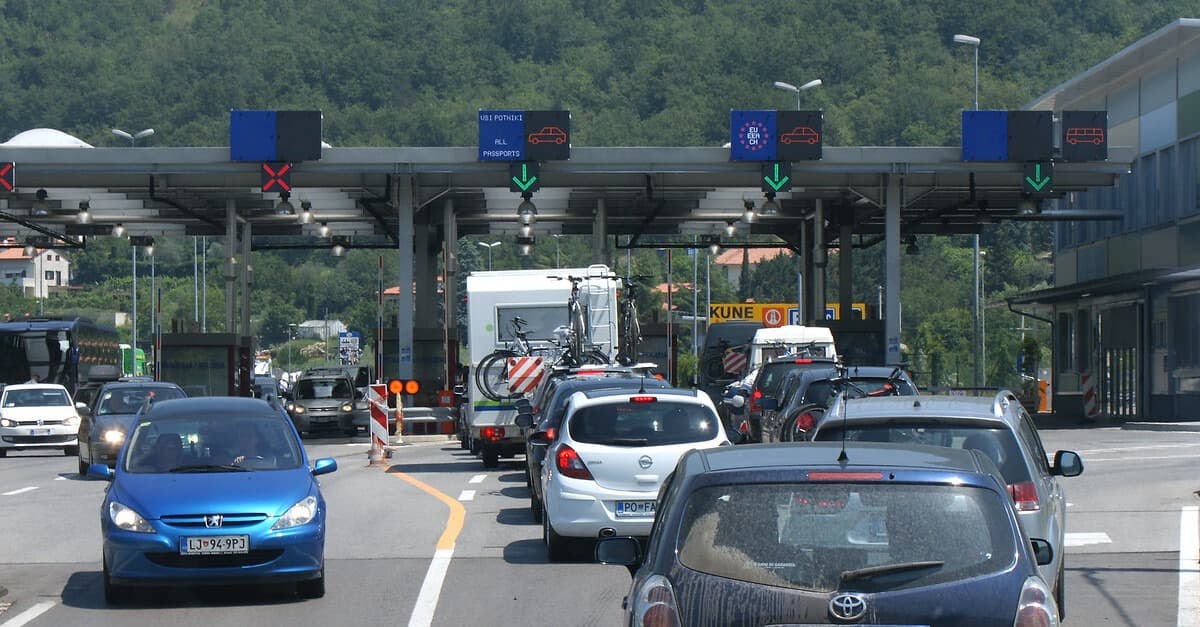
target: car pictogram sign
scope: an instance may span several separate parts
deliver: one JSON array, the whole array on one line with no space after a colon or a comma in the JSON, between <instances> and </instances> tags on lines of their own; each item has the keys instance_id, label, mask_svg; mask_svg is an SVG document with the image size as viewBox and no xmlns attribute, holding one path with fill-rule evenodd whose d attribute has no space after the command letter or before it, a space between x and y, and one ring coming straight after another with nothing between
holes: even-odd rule
<instances>
[{"instance_id":1,"label":"car pictogram sign","mask_svg":"<svg viewBox=\"0 0 1200 627\"><path fill-rule=\"evenodd\" d=\"M292 163L267 163L261 163L261 192L290 192L292 187L291 182L291 177Z\"/></svg>"},{"instance_id":2,"label":"car pictogram sign","mask_svg":"<svg viewBox=\"0 0 1200 627\"><path fill-rule=\"evenodd\" d=\"M545 126L539 130L529 134L527 140L530 144L551 143L560 145L566 143L568 137L566 132L562 129L556 126Z\"/></svg>"}]
</instances>

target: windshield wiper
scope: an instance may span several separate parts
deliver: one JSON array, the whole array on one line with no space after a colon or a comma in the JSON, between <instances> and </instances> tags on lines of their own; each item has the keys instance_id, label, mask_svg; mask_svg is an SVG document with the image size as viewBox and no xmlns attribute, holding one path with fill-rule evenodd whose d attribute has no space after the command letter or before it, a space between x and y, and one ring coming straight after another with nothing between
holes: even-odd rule
<instances>
[{"instance_id":1,"label":"windshield wiper","mask_svg":"<svg viewBox=\"0 0 1200 627\"><path fill-rule=\"evenodd\" d=\"M881 565L845 571L840 574L840 582L845 582L864 579L869 579L881 575L938 568L944 565L944 561L921 561L913 562Z\"/></svg>"},{"instance_id":2,"label":"windshield wiper","mask_svg":"<svg viewBox=\"0 0 1200 627\"><path fill-rule=\"evenodd\" d=\"M194 464L175 467L167 471L173 473L178 472L182 473L187 472L201 472L228 471L246 472L251 470L241 466L225 464L226 465L210 464Z\"/></svg>"}]
</instances>

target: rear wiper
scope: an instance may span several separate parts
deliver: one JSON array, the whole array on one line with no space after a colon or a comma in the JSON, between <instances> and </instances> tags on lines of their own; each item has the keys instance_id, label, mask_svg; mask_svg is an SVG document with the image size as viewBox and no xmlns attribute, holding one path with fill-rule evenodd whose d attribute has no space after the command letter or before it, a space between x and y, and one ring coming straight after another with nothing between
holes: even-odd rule
<instances>
[{"instance_id":1,"label":"rear wiper","mask_svg":"<svg viewBox=\"0 0 1200 627\"><path fill-rule=\"evenodd\" d=\"M869 579L879 575L884 575L896 573L938 568L944 565L944 561L920 561L914 562L882 565L852 570L843 571L840 576L840 582L845 582L864 579Z\"/></svg>"},{"instance_id":2,"label":"rear wiper","mask_svg":"<svg viewBox=\"0 0 1200 627\"><path fill-rule=\"evenodd\" d=\"M178 472L182 473L193 472L232 471L245 472L251 469L235 465L201 464L193 464L175 467L167 471L173 473Z\"/></svg>"}]
</instances>

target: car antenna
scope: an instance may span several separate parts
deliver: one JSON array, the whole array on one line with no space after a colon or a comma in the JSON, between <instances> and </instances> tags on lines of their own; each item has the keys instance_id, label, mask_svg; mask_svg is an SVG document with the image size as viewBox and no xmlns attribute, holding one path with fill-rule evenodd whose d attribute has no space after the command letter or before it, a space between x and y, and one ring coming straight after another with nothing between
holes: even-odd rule
<instances>
[{"instance_id":1,"label":"car antenna","mask_svg":"<svg viewBox=\"0 0 1200 627\"><path fill-rule=\"evenodd\" d=\"M642 369L641 374L639 387L638 394L645 394L646 390L645 388L646 372L648 372L644 369Z\"/></svg>"},{"instance_id":2,"label":"car antenna","mask_svg":"<svg viewBox=\"0 0 1200 627\"><path fill-rule=\"evenodd\" d=\"M845 449L847 429L847 417L846 406L848 399L844 389L841 394L841 401L842 425L841 450L837 459L840 464L844 464L849 461Z\"/></svg>"}]
</instances>

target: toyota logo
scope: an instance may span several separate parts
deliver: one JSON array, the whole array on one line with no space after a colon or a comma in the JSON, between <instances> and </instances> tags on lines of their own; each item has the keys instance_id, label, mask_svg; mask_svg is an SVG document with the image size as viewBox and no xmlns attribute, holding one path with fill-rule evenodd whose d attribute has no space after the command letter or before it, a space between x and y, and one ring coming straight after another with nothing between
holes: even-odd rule
<instances>
[{"instance_id":1,"label":"toyota logo","mask_svg":"<svg viewBox=\"0 0 1200 627\"><path fill-rule=\"evenodd\" d=\"M223 523L223 515L206 515L204 518L206 528L220 528Z\"/></svg>"},{"instance_id":2,"label":"toyota logo","mask_svg":"<svg viewBox=\"0 0 1200 627\"><path fill-rule=\"evenodd\" d=\"M853 593L839 593L832 597L829 603L829 609L832 616L837 619L851 621L861 618L866 612L866 603L865 599L862 595Z\"/></svg>"},{"instance_id":3,"label":"toyota logo","mask_svg":"<svg viewBox=\"0 0 1200 627\"><path fill-rule=\"evenodd\" d=\"M638 461L639 465L642 469L646 469L650 468L653 464L653 459L647 455L642 455Z\"/></svg>"}]
</instances>

